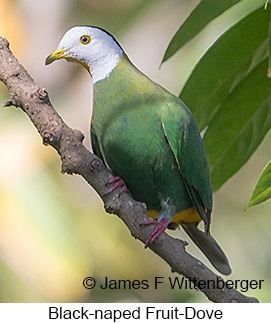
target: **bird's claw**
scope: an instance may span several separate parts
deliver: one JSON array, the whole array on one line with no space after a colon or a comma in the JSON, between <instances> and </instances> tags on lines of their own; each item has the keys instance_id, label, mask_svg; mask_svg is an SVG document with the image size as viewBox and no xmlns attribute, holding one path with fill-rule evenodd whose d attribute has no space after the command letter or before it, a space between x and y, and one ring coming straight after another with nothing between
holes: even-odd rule
<instances>
[{"instance_id":1,"label":"bird's claw","mask_svg":"<svg viewBox=\"0 0 271 323\"><path fill-rule=\"evenodd\" d=\"M112 192L118 188L120 188L121 192L122 193L127 191L127 187L124 181L119 176L113 177L108 183L108 185L113 185L107 189L106 193L108 194Z\"/></svg>"},{"instance_id":2,"label":"bird's claw","mask_svg":"<svg viewBox=\"0 0 271 323\"><path fill-rule=\"evenodd\" d=\"M143 226L150 225L154 225L154 229L153 230L147 239L145 243L145 248L146 248L151 244L167 229L168 224L168 220L167 218L163 218L158 221L153 219L151 219L146 223L141 225Z\"/></svg>"}]
</instances>

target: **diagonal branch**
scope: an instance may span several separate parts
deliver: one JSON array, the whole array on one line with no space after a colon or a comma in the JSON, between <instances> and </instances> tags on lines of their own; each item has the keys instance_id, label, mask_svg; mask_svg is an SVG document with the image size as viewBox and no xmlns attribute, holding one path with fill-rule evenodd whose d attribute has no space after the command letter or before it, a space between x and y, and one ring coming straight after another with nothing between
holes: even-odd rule
<instances>
[{"instance_id":1,"label":"diagonal branch","mask_svg":"<svg viewBox=\"0 0 271 323\"><path fill-rule=\"evenodd\" d=\"M83 144L84 135L79 131L69 128L55 110L50 102L47 91L36 84L24 68L13 55L9 48L8 41L0 36L0 79L6 86L9 92L10 98L3 106L16 106L21 108L28 116L38 131L42 138L44 144L54 147L60 156L62 163L62 172L70 174L79 174L95 189L102 199L107 212L116 214L121 218L128 228L133 236L143 242L147 239L152 229L150 226L141 226L140 224L147 222L148 218L145 212L145 208L143 204L134 200L126 193L119 194L115 192L108 194L106 192L106 186L113 177L112 175L99 158L87 150ZM177 272L194 281L195 286L202 287L202 282L216 282L220 279L220 287L222 279L216 275L198 260L190 255L185 250L186 243L180 240L171 237L164 232L149 248L166 261L170 266L173 272ZM248 297L233 289L225 287L219 288L210 284L209 288L205 287L200 289L212 302L257 302L258 300L252 297Z\"/></svg>"}]
</instances>

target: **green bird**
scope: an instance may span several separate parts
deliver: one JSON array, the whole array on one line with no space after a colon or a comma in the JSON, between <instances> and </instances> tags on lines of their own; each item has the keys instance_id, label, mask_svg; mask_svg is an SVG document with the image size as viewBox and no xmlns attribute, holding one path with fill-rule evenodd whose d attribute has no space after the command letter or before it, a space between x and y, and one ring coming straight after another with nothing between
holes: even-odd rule
<instances>
[{"instance_id":1,"label":"green bird","mask_svg":"<svg viewBox=\"0 0 271 323\"><path fill-rule=\"evenodd\" d=\"M153 230L145 245L151 244L162 233L168 228L176 228L179 224L202 251L217 270L226 275L232 273L228 261L224 253L215 240L209 233L212 204L212 192L207 157L197 125L190 111L180 99L148 78L133 65L115 38L103 29L91 26L76 26L66 32L55 51L47 57L45 65L62 58L79 63L85 67L92 77L94 89L94 101L91 125L91 139L94 153L99 156L115 176L109 192L121 186L122 191L128 190L135 200L144 202L147 206L147 214L151 218L147 224L153 225ZM197 227L201 220L205 223L205 233Z\"/></svg>"}]
</instances>

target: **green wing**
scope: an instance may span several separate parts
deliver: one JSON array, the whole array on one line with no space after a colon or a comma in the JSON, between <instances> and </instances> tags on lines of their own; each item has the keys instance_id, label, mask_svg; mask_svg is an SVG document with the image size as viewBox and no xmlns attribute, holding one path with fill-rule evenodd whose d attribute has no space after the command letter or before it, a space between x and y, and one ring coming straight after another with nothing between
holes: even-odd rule
<instances>
[{"instance_id":1,"label":"green wing","mask_svg":"<svg viewBox=\"0 0 271 323\"><path fill-rule=\"evenodd\" d=\"M97 136L91 123L90 135L91 137L91 142L93 153L100 158L108 169L112 172L112 170L108 164L102 150Z\"/></svg>"},{"instance_id":2,"label":"green wing","mask_svg":"<svg viewBox=\"0 0 271 323\"><path fill-rule=\"evenodd\" d=\"M166 111L162 117L162 125L166 139L174 155L176 162L183 177L188 191L192 201L199 214L204 222L206 232L209 232L210 216L212 208L212 193L208 161L199 131L195 121L191 113L185 105L180 101L179 101L174 104L173 108ZM181 102L181 107L179 106Z\"/></svg>"},{"instance_id":3,"label":"green wing","mask_svg":"<svg viewBox=\"0 0 271 323\"><path fill-rule=\"evenodd\" d=\"M90 133L91 137L91 141L93 153L97 156L104 161L102 154L100 150L100 149L97 137L95 133L92 124L91 126Z\"/></svg>"}]
</instances>

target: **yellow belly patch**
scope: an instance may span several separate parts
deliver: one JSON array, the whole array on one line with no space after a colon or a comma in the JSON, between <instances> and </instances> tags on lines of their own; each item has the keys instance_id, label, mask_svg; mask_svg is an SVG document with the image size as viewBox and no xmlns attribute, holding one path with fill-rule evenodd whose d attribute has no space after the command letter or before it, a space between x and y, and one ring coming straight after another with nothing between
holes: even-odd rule
<instances>
[{"instance_id":1,"label":"yellow belly patch","mask_svg":"<svg viewBox=\"0 0 271 323\"><path fill-rule=\"evenodd\" d=\"M173 222L181 225L185 225L185 223L190 222L194 223L195 222L197 223L201 221L201 219L198 213L194 207L192 207L190 208L185 210L181 212L176 213L171 222ZM149 217L153 219L157 219L159 214L160 213L154 210L147 210L146 212Z\"/></svg>"}]
</instances>

